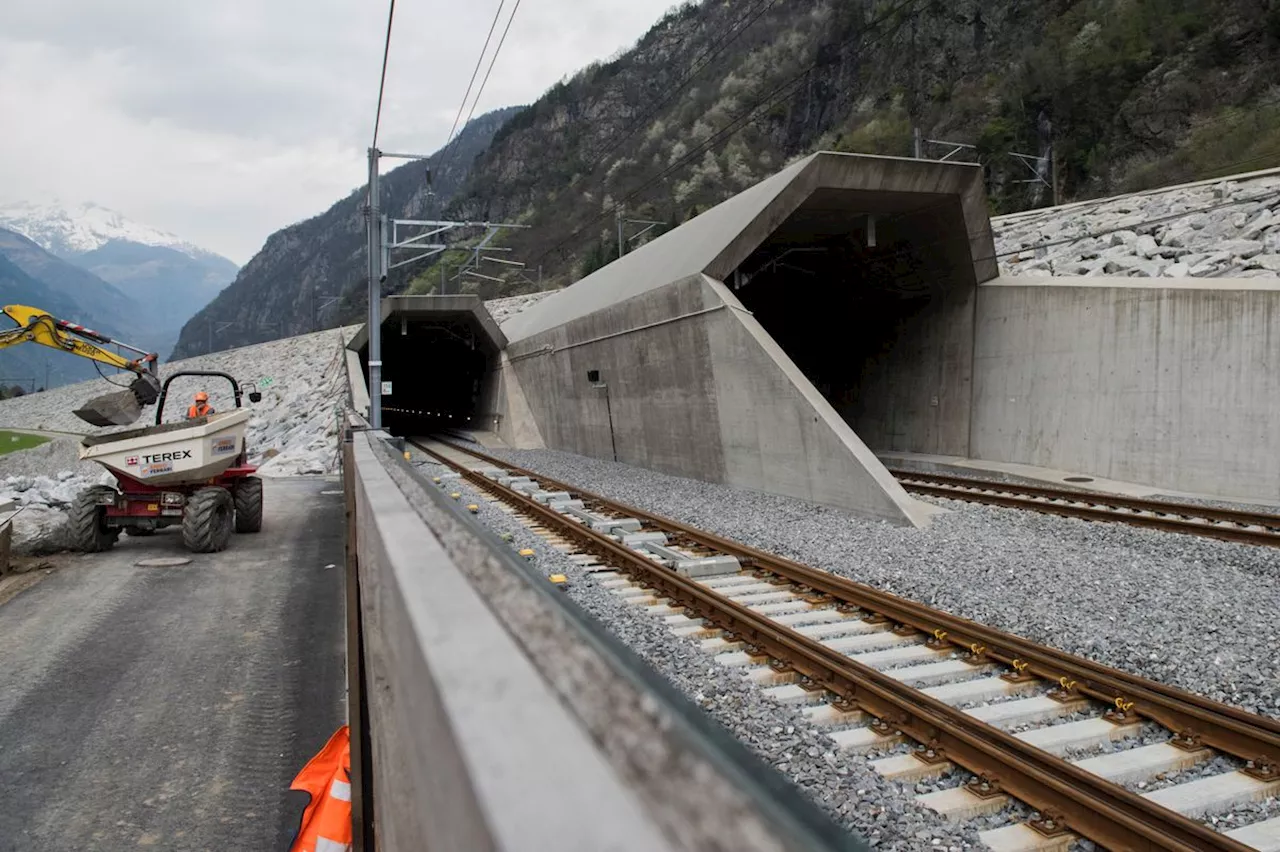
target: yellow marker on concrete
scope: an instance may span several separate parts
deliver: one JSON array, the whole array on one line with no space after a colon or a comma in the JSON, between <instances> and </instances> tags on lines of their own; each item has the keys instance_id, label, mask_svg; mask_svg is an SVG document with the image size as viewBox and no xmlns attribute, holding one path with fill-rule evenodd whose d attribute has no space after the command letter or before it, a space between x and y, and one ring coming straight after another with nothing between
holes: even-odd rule
<instances>
[{"instance_id":1,"label":"yellow marker on concrete","mask_svg":"<svg viewBox=\"0 0 1280 852\"><path fill-rule=\"evenodd\" d=\"M405 450L403 455L406 461L411 460L411 455L410 451Z\"/></svg>"},{"instance_id":2,"label":"yellow marker on concrete","mask_svg":"<svg viewBox=\"0 0 1280 852\"><path fill-rule=\"evenodd\" d=\"M524 548L519 551L519 555L525 558L530 560L534 557L535 553L532 549Z\"/></svg>"},{"instance_id":3,"label":"yellow marker on concrete","mask_svg":"<svg viewBox=\"0 0 1280 852\"><path fill-rule=\"evenodd\" d=\"M512 534L508 532L504 532L499 535L501 539L506 542L512 542L513 538Z\"/></svg>"},{"instance_id":4,"label":"yellow marker on concrete","mask_svg":"<svg viewBox=\"0 0 1280 852\"><path fill-rule=\"evenodd\" d=\"M473 504L468 504L467 509L473 514L478 514L479 508L478 504L471 503Z\"/></svg>"},{"instance_id":5,"label":"yellow marker on concrete","mask_svg":"<svg viewBox=\"0 0 1280 852\"><path fill-rule=\"evenodd\" d=\"M554 584L561 585L568 583L566 575L560 574L554 574L549 576L549 581Z\"/></svg>"},{"instance_id":6,"label":"yellow marker on concrete","mask_svg":"<svg viewBox=\"0 0 1280 852\"><path fill-rule=\"evenodd\" d=\"M462 495L458 492L451 492L450 497L455 500L459 500L461 496Z\"/></svg>"},{"instance_id":7,"label":"yellow marker on concrete","mask_svg":"<svg viewBox=\"0 0 1280 852\"><path fill-rule=\"evenodd\" d=\"M442 479L438 476L434 476L436 477L432 477L432 482L435 484L440 484Z\"/></svg>"}]
</instances>

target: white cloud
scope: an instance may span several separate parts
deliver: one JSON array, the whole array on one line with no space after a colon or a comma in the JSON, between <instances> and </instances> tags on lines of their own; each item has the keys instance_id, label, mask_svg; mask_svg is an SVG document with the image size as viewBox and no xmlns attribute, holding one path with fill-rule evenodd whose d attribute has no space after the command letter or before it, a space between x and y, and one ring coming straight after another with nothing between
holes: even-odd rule
<instances>
[{"instance_id":1,"label":"white cloud","mask_svg":"<svg viewBox=\"0 0 1280 852\"><path fill-rule=\"evenodd\" d=\"M45 0L41 3L5 4L0 21L0 185L9 198L40 202L55 196L66 202L94 201L243 263L279 228L318 213L362 182L373 117L387 4L368 0L221 0L217 3L146 0L107 4L90 0ZM457 4L401 0L397 6L380 139L384 150L434 151L445 141L498 2ZM476 113L533 100L559 79L634 42L672 4L667 0L523 0ZM514 1L506 0L495 43Z\"/></svg>"}]
</instances>

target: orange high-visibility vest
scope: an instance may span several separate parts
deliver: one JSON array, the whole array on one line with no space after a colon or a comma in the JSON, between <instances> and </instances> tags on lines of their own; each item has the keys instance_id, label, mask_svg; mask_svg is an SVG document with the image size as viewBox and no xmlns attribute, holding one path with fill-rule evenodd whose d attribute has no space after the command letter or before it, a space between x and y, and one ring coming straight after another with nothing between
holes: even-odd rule
<instances>
[{"instance_id":1,"label":"orange high-visibility vest","mask_svg":"<svg viewBox=\"0 0 1280 852\"><path fill-rule=\"evenodd\" d=\"M213 413L212 407L206 404L202 406L191 405L188 412L188 418L193 419L200 416L204 416Z\"/></svg>"},{"instance_id":2,"label":"orange high-visibility vest","mask_svg":"<svg viewBox=\"0 0 1280 852\"><path fill-rule=\"evenodd\" d=\"M347 852L352 849L353 834L351 812L350 762L349 728L343 724L324 747L296 776L290 789L306 791L312 800L303 813L300 830L289 852Z\"/></svg>"}]
</instances>

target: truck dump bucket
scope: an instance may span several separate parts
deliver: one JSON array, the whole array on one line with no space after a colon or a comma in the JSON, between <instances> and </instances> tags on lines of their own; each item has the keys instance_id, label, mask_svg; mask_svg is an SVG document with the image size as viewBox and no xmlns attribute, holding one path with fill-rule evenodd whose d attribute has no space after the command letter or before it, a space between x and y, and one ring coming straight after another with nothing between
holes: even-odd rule
<instances>
[{"instance_id":1,"label":"truck dump bucket","mask_svg":"<svg viewBox=\"0 0 1280 852\"><path fill-rule=\"evenodd\" d=\"M134 380L128 389L98 396L89 400L73 413L86 422L98 427L128 425L134 423L141 415L143 406L153 402L158 398L159 386L158 379L150 375L144 375Z\"/></svg>"}]
</instances>

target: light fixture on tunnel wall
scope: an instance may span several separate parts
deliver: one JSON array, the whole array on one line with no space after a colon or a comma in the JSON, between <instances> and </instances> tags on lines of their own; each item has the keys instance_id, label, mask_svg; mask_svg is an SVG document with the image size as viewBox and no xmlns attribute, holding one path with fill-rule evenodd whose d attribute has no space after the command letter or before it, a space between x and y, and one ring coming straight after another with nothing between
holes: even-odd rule
<instances>
[{"instance_id":1,"label":"light fixture on tunnel wall","mask_svg":"<svg viewBox=\"0 0 1280 852\"><path fill-rule=\"evenodd\" d=\"M401 336L407 336L407 318L402 314L400 324L400 332Z\"/></svg>"},{"instance_id":2,"label":"light fixture on tunnel wall","mask_svg":"<svg viewBox=\"0 0 1280 852\"><path fill-rule=\"evenodd\" d=\"M872 248L876 247L876 218L873 214L868 214L867 219L867 247Z\"/></svg>"},{"instance_id":3,"label":"light fixture on tunnel wall","mask_svg":"<svg viewBox=\"0 0 1280 852\"><path fill-rule=\"evenodd\" d=\"M609 427L612 451L613 461L617 463L618 459L615 434L611 410L611 405L608 384L601 380L599 369L587 370L587 377L589 382L593 388L604 390L605 401Z\"/></svg>"}]
</instances>

